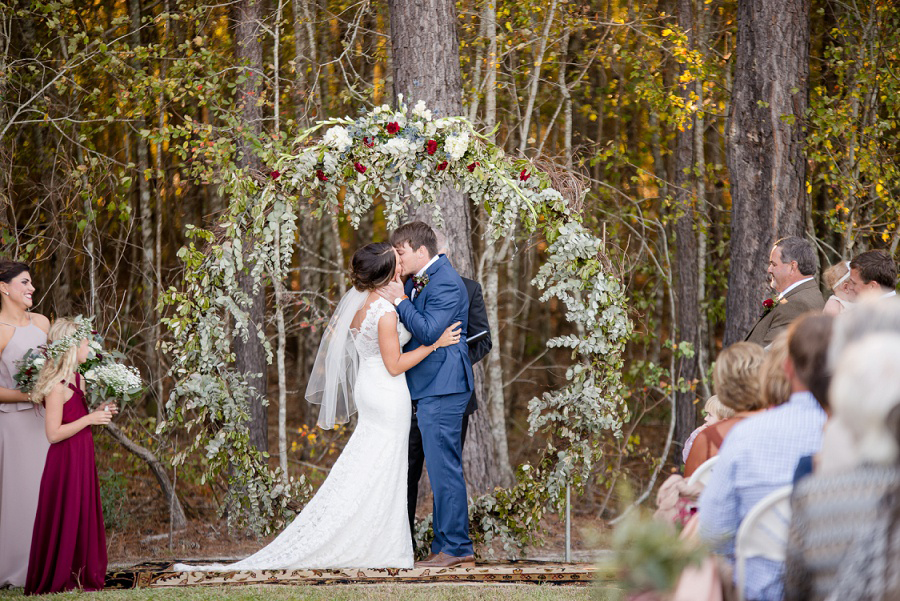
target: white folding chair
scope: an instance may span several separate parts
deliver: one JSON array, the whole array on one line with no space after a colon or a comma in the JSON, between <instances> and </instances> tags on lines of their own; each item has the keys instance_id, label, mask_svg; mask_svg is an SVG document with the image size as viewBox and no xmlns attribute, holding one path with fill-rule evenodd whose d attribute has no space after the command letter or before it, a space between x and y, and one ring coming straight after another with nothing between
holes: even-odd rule
<instances>
[{"instance_id":1,"label":"white folding chair","mask_svg":"<svg viewBox=\"0 0 900 601\"><path fill-rule=\"evenodd\" d=\"M693 473L688 480L688 485L698 484L706 485L711 475L713 468L719 459L718 455L716 455L707 460L698 467Z\"/></svg>"},{"instance_id":2,"label":"white folding chair","mask_svg":"<svg viewBox=\"0 0 900 601\"><path fill-rule=\"evenodd\" d=\"M792 486L787 485L772 492L757 503L748 513L740 525L735 540L735 579L739 601L745 601L746 562L748 558L759 557L775 561L781 561L785 559L789 525L791 516L790 497Z\"/></svg>"}]
</instances>

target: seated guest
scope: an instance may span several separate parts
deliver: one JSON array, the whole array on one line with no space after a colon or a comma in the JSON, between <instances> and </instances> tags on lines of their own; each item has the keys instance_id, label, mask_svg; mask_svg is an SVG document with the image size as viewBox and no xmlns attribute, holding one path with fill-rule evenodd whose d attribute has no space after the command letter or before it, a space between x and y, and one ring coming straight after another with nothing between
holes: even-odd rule
<instances>
[{"instance_id":1,"label":"seated guest","mask_svg":"<svg viewBox=\"0 0 900 601\"><path fill-rule=\"evenodd\" d=\"M839 368L840 358L848 346L871 334L886 332L900 333L900 303L896 298L883 302L871 299L860 302L853 311L842 313L834 322L834 327L828 351L827 371L832 374ZM849 434L840 420L829 420L824 431L821 451L817 454L815 469L817 473L823 474L842 471L856 464L852 446L849 441ZM828 375L826 374L819 386L824 391L828 391ZM821 402L827 403L823 392Z\"/></svg>"},{"instance_id":2,"label":"seated guest","mask_svg":"<svg viewBox=\"0 0 900 601\"><path fill-rule=\"evenodd\" d=\"M685 477L689 478L699 466L712 457L717 455L725 437L737 423L756 412L765 408L760 388L760 370L766 353L759 345L743 342L734 344L723 351L716 360L713 373L713 380L719 401L734 412L733 416L708 427L699 434L693 444L685 466Z\"/></svg>"},{"instance_id":3,"label":"seated guest","mask_svg":"<svg viewBox=\"0 0 900 601\"><path fill-rule=\"evenodd\" d=\"M734 416L735 411L721 403L717 394L708 398L704 406L704 424L694 430L685 443L682 455L682 460L686 463L690 454L694 442L699 434L714 424L730 418Z\"/></svg>"},{"instance_id":4,"label":"seated guest","mask_svg":"<svg viewBox=\"0 0 900 601\"><path fill-rule=\"evenodd\" d=\"M702 539L732 564L734 560L734 538L741 521L756 504L772 492L790 483L799 458L816 452L820 446L825 414L809 390L806 380L811 359L806 352L808 316L790 325L788 337L789 351L785 369L791 382L792 393L787 403L741 421L729 433L719 453L719 461L699 499L699 532ZM745 598L751 601L781 601L783 563L762 558L749 558L746 564Z\"/></svg>"},{"instance_id":5,"label":"seated guest","mask_svg":"<svg viewBox=\"0 0 900 601\"><path fill-rule=\"evenodd\" d=\"M900 490L900 470L897 463L900 408L900 373L896 364L900 351L900 333L872 334L847 348L833 377L830 395L834 415L832 421L842 422L848 433L856 464L853 468L832 474L815 473L797 484L792 497L792 515L786 559L785 601L824 601L835 590L839 571L848 563L848 551L854 548L860 533L866 533L865 548L856 550L854 554L867 557L866 565L858 565L850 576L852 586L859 594L838 597L843 601L894 599L900 598L900 557L894 555L889 566L886 555L871 556L875 548L879 554L887 552L875 539L882 536L899 536L895 523L893 532L878 518L880 505L887 492ZM885 596L881 576L877 571L887 568L894 586L891 596ZM874 563L876 573L864 575L871 567Z\"/></svg>"},{"instance_id":6,"label":"seated guest","mask_svg":"<svg viewBox=\"0 0 900 601\"><path fill-rule=\"evenodd\" d=\"M770 252L768 271L771 285L778 295L773 299L766 299L763 304L763 312L757 323L747 335L746 340L767 347L793 321L807 311L822 311L825 303L814 277L817 269L817 260L814 248L808 241L798 237L788 237L777 241Z\"/></svg>"},{"instance_id":7,"label":"seated guest","mask_svg":"<svg viewBox=\"0 0 900 601\"><path fill-rule=\"evenodd\" d=\"M889 253L882 250L873 250L861 254L850 262L850 276L847 281L855 297L861 300L866 299L883 298L896 296L897 272L897 266Z\"/></svg>"},{"instance_id":8,"label":"seated guest","mask_svg":"<svg viewBox=\"0 0 900 601\"><path fill-rule=\"evenodd\" d=\"M794 355L804 355L807 359L803 380L807 385L809 390L827 415L830 415L826 394L822 391L827 389L827 359L834 318L824 314L810 314L805 319L804 329L805 335L802 339L796 338L793 343L805 345L803 349L794 349ZM817 455L808 455L800 459L794 473L793 479L794 483L812 472ZM826 421L824 428L826 432L830 423ZM789 345L785 353L790 351Z\"/></svg>"},{"instance_id":9,"label":"seated guest","mask_svg":"<svg viewBox=\"0 0 900 601\"><path fill-rule=\"evenodd\" d=\"M855 295L849 281L850 273L850 261L842 261L831 266L823 272L823 278L828 289L832 291L832 295L827 299L823 312L827 315L836 316L845 310L853 306L853 302Z\"/></svg>"}]
</instances>

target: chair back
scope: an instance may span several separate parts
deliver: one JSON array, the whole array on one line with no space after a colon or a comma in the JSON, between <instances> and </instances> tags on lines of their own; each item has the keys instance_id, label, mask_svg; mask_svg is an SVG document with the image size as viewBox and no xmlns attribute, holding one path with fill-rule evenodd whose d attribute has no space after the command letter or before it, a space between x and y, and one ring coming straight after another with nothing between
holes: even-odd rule
<instances>
[{"instance_id":1,"label":"chair back","mask_svg":"<svg viewBox=\"0 0 900 601\"><path fill-rule=\"evenodd\" d=\"M791 517L790 497L793 486L787 485L772 492L757 503L748 513L740 525L735 540L735 582L739 600L744 601L745 595L746 563L748 558L758 557L780 562L785 559L789 525Z\"/></svg>"},{"instance_id":2,"label":"chair back","mask_svg":"<svg viewBox=\"0 0 900 601\"><path fill-rule=\"evenodd\" d=\"M688 485L699 484L706 485L711 475L713 468L718 461L719 457L720 456L716 455L702 463L692 474L688 480Z\"/></svg>"}]
</instances>

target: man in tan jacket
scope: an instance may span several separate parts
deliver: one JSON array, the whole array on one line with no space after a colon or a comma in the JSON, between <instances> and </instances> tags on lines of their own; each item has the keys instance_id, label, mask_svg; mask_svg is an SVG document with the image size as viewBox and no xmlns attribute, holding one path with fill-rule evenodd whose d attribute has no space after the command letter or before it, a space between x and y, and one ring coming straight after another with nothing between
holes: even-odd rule
<instances>
[{"instance_id":1,"label":"man in tan jacket","mask_svg":"<svg viewBox=\"0 0 900 601\"><path fill-rule=\"evenodd\" d=\"M821 311L824 307L824 300L815 277L817 262L815 250L809 242L799 237L787 237L779 240L774 244L770 254L768 273L777 296L763 302L762 315L745 340L767 347L791 322L802 314L809 311Z\"/></svg>"}]
</instances>

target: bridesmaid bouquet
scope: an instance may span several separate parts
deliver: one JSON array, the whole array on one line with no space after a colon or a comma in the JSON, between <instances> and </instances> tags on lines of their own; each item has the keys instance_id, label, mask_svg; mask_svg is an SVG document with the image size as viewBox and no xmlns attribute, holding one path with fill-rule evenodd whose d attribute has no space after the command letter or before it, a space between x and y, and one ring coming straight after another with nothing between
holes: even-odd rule
<instances>
[{"instance_id":1,"label":"bridesmaid bouquet","mask_svg":"<svg viewBox=\"0 0 900 601\"><path fill-rule=\"evenodd\" d=\"M29 394L37 381L40 371L51 357L56 358L85 338L89 339L91 353L87 361L78 367L78 372L92 385L87 388L90 406L95 406L112 399L121 404L143 393L143 383L137 369L123 364L125 357L120 353L103 352L102 340L97 332L91 328L93 320L79 317L76 321L79 325L75 334L47 345L42 345L34 349L29 350L21 360L17 362L18 372L14 377L18 389Z\"/></svg>"},{"instance_id":2,"label":"bridesmaid bouquet","mask_svg":"<svg viewBox=\"0 0 900 601\"><path fill-rule=\"evenodd\" d=\"M124 365L108 359L95 366L83 372L84 378L93 385L87 389L92 399L92 405L114 400L119 403L126 401L141 394L144 387L138 370L134 367Z\"/></svg>"}]
</instances>

